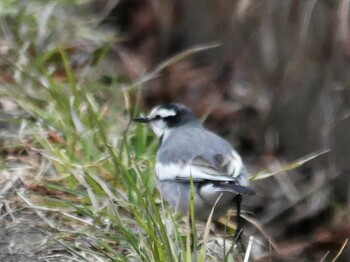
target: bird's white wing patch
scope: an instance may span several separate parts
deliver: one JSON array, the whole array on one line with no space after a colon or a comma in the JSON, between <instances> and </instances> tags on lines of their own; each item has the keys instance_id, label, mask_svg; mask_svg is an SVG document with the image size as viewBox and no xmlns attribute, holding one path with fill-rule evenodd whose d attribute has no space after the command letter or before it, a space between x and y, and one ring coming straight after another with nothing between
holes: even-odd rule
<instances>
[{"instance_id":1,"label":"bird's white wing patch","mask_svg":"<svg viewBox=\"0 0 350 262\"><path fill-rule=\"evenodd\" d=\"M234 181L236 178L222 174L214 168L210 166L206 166L189 163L183 163L173 163L164 165L160 163L157 163L155 168L156 170L156 174L160 180L165 180L169 179L174 180L178 179L179 180L190 180L191 178L195 181L201 180L224 181L222 182L229 181Z\"/></svg>"}]
</instances>

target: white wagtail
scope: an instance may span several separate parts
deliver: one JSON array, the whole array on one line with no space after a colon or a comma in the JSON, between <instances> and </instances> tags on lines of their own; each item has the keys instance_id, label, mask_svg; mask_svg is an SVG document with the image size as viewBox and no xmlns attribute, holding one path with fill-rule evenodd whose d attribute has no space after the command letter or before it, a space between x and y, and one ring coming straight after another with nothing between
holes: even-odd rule
<instances>
[{"instance_id":1,"label":"white wagtail","mask_svg":"<svg viewBox=\"0 0 350 262\"><path fill-rule=\"evenodd\" d=\"M214 207L212 220L217 220L223 215L236 203L237 213L237 227L236 234L240 235L240 207L243 195L251 195L256 192L248 187L247 173L241 158L228 142L217 135L205 129L192 112L182 104L171 103L155 107L148 116L135 118L134 122L149 123L153 131L160 139L160 147L157 154L155 169L157 186L164 200L181 213L188 214L190 205L191 185L192 179L194 187L194 202L196 219L206 221Z\"/></svg>"}]
</instances>

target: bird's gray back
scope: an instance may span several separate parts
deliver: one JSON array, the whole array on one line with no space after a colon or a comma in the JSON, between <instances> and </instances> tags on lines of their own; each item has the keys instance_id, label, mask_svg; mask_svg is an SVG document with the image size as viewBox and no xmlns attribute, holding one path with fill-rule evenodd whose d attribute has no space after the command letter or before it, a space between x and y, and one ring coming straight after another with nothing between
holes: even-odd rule
<instances>
[{"instance_id":1,"label":"bird's gray back","mask_svg":"<svg viewBox=\"0 0 350 262\"><path fill-rule=\"evenodd\" d=\"M194 126L183 126L178 128L173 129L167 138L163 142L160 147L157 156L157 160L165 164L173 162L188 161L200 156L214 166L216 166L216 160L215 156L220 155L228 155L232 153L233 148L226 140L200 126L192 127Z\"/></svg>"}]
</instances>

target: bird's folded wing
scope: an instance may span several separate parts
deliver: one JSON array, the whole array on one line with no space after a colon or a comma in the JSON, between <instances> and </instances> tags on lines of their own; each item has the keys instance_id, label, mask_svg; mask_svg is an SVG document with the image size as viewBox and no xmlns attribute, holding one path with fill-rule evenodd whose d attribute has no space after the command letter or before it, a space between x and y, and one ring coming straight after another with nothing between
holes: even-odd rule
<instances>
[{"instance_id":1,"label":"bird's folded wing","mask_svg":"<svg viewBox=\"0 0 350 262\"><path fill-rule=\"evenodd\" d=\"M186 162L185 161L181 162L166 164L156 163L156 172L159 179L163 180L168 179L172 179L182 181L190 181L191 179L195 182L206 181L208 180L216 182L229 182L237 180L234 174L237 168L242 169L242 165L241 162L237 162L235 159L231 158L231 160L226 157L219 157L219 155L212 165L210 162L201 157L196 157L190 161Z\"/></svg>"}]
</instances>

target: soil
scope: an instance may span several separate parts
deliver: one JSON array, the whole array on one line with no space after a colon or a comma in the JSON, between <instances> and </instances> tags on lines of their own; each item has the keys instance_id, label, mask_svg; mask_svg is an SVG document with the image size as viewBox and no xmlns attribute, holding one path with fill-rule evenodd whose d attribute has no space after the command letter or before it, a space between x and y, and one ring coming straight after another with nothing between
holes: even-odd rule
<instances>
[{"instance_id":1,"label":"soil","mask_svg":"<svg viewBox=\"0 0 350 262\"><path fill-rule=\"evenodd\" d=\"M0 262L24 262L45 261L44 257L50 253L43 250L43 246L47 241L46 237L42 234L36 230L31 227L29 223L33 221L27 221L23 219L19 219L18 221L11 223L4 220L0 220Z\"/></svg>"},{"instance_id":2,"label":"soil","mask_svg":"<svg viewBox=\"0 0 350 262\"><path fill-rule=\"evenodd\" d=\"M43 228L44 233L47 227L40 218L21 201L19 201L16 191L21 190L22 185L19 178L22 174L14 172L21 166L11 162L11 168L0 168L0 262L23 262L46 261L54 262L63 261L67 261L67 258L62 259L62 253L64 253L64 248L57 243L51 240L44 234L34 228ZM5 140L11 136L8 134L16 134L18 131L18 126L0 120L0 146L3 145ZM5 154L5 152L0 152L0 156L6 161L7 157L16 158ZM0 110L0 117L7 116Z\"/></svg>"}]
</instances>

